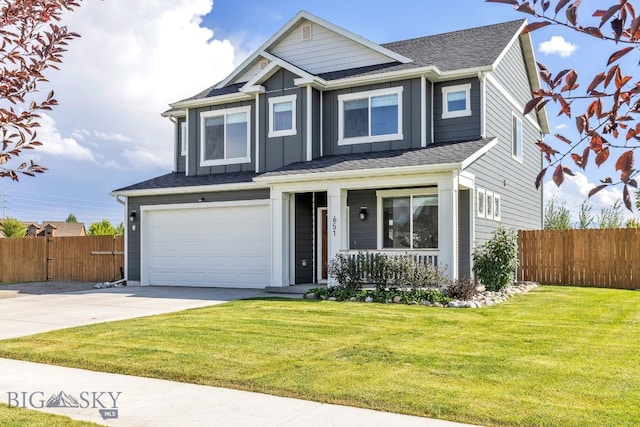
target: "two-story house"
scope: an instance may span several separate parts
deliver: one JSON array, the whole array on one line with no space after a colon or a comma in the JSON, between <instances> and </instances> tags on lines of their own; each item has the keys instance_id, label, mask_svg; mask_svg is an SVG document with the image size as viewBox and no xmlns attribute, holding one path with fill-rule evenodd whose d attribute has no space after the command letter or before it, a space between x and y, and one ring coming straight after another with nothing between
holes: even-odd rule
<instances>
[{"instance_id":1,"label":"two-story house","mask_svg":"<svg viewBox=\"0 0 640 427\"><path fill-rule=\"evenodd\" d=\"M488 239L495 228L533 229L542 227L542 197L533 184L543 162L534 142L549 130L545 110L521 114L533 91L539 88L531 36L521 33L526 21L515 21L378 45L302 10L224 80L190 98L174 103L163 115L175 123L175 172L113 191L125 200L127 213L126 270L129 284L246 287L284 286L326 281L328 260L342 251L376 251L418 254L445 268L451 278L472 276L472 248Z\"/></svg>"}]
</instances>

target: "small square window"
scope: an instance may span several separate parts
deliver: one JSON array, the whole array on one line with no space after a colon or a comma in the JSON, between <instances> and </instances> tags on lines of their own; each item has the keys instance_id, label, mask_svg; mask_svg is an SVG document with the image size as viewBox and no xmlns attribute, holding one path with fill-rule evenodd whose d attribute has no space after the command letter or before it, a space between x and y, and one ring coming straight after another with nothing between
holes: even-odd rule
<instances>
[{"instance_id":1,"label":"small square window","mask_svg":"<svg viewBox=\"0 0 640 427\"><path fill-rule=\"evenodd\" d=\"M486 191L483 189L477 189L476 193L477 197L476 208L477 206L477 216L480 218L485 218L486 214Z\"/></svg>"},{"instance_id":2,"label":"small square window","mask_svg":"<svg viewBox=\"0 0 640 427\"><path fill-rule=\"evenodd\" d=\"M523 156L522 147L522 120L514 114L512 117L512 154L513 158L517 160L522 161Z\"/></svg>"},{"instance_id":3,"label":"small square window","mask_svg":"<svg viewBox=\"0 0 640 427\"><path fill-rule=\"evenodd\" d=\"M472 114L470 104L470 98L471 84L465 84L461 85L449 86L442 87L442 119L470 116Z\"/></svg>"},{"instance_id":4,"label":"small square window","mask_svg":"<svg viewBox=\"0 0 640 427\"><path fill-rule=\"evenodd\" d=\"M269 135L268 133L269 138L293 135L297 134L296 125L296 105L297 95L286 96L269 98Z\"/></svg>"}]
</instances>

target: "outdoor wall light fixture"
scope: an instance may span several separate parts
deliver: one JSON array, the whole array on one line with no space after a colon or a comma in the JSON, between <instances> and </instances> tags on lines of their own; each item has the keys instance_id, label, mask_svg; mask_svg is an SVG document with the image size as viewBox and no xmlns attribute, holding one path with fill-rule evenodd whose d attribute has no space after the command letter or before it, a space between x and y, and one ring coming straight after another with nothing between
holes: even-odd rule
<instances>
[{"instance_id":1,"label":"outdoor wall light fixture","mask_svg":"<svg viewBox=\"0 0 640 427\"><path fill-rule=\"evenodd\" d=\"M204 202L207 200L203 197L202 197L198 199L198 202Z\"/></svg>"},{"instance_id":2,"label":"outdoor wall light fixture","mask_svg":"<svg viewBox=\"0 0 640 427\"><path fill-rule=\"evenodd\" d=\"M359 213L359 218L361 221L365 221L367 217L367 207L361 207Z\"/></svg>"},{"instance_id":3,"label":"outdoor wall light fixture","mask_svg":"<svg viewBox=\"0 0 640 427\"><path fill-rule=\"evenodd\" d=\"M136 210L132 210L130 213L129 217L129 221L132 222L134 222L136 219L137 214Z\"/></svg>"}]
</instances>

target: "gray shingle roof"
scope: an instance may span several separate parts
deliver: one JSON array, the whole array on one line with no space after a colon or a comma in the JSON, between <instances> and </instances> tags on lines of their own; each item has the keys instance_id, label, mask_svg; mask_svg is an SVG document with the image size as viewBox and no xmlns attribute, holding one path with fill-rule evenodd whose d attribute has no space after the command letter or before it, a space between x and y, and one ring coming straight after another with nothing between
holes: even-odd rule
<instances>
[{"instance_id":1,"label":"gray shingle roof","mask_svg":"<svg viewBox=\"0 0 640 427\"><path fill-rule=\"evenodd\" d=\"M323 172L338 172L414 166L460 163L468 158L491 142L495 138L487 138L471 141L442 144L435 144L422 149L385 151L329 156L320 158L307 162L301 162L288 165L275 171L264 173L260 177L267 177L318 173Z\"/></svg>"},{"instance_id":2,"label":"gray shingle roof","mask_svg":"<svg viewBox=\"0 0 640 427\"><path fill-rule=\"evenodd\" d=\"M228 184L251 183L256 174L251 172L224 173L218 174L191 176L187 176L183 173L173 172L122 188L114 191L116 192L138 190L173 188Z\"/></svg>"},{"instance_id":3,"label":"gray shingle roof","mask_svg":"<svg viewBox=\"0 0 640 427\"><path fill-rule=\"evenodd\" d=\"M328 81L349 77L362 76L422 67L435 66L442 71L452 71L492 65L508 44L521 26L525 20L517 20L507 22L451 32L382 44L380 46L412 59L413 63L404 64L398 63L391 63L319 74L318 76ZM215 90L215 85L184 101L193 100L233 93L237 93L244 83L237 83Z\"/></svg>"}]
</instances>

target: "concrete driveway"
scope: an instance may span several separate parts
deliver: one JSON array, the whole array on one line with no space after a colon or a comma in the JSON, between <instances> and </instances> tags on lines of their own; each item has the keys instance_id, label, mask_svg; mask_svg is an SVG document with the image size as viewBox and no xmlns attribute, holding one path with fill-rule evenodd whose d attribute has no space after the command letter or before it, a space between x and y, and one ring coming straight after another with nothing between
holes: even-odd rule
<instances>
[{"instance_id":1,"label":"concrete driveway","mask_svg":"<svg viewBox=\"0 0 640 427\"><path fill-rule=\"evenodd\" d=\"M29 296L0 300L0 339L7 339L71 327L179 311L187 309L214 305L234 300L269 295L260 289L234 289L171 287L126 287L65 293Z\"/></svg>"}]
</instances>

